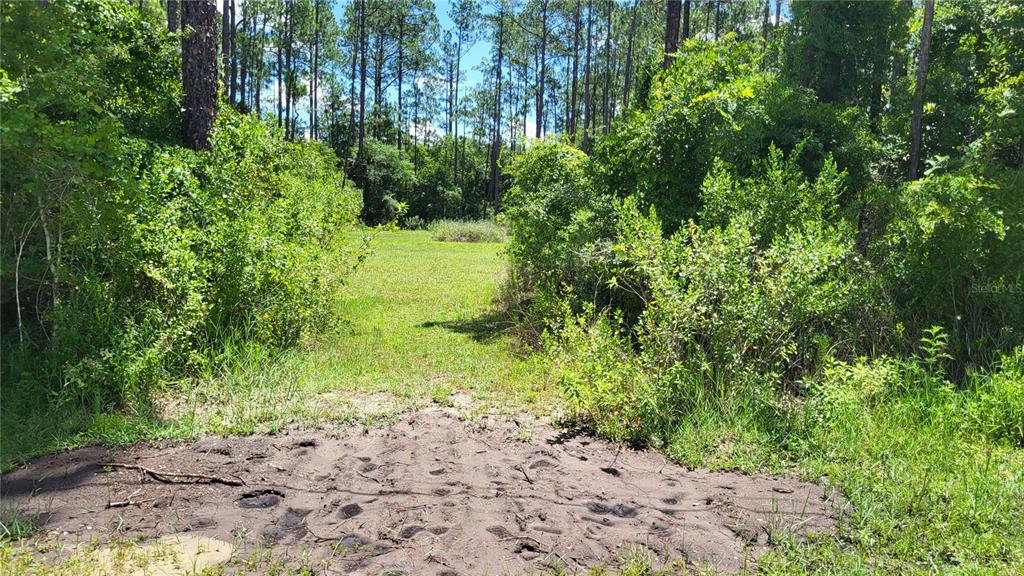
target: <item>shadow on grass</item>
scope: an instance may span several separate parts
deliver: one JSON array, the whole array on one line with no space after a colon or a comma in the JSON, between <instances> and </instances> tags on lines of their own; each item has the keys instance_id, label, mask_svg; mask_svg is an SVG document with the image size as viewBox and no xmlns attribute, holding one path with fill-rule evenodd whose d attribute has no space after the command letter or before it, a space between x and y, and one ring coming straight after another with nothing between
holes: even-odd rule
<instances>
[{"instance_id":1,"label":"shadow on grass","mask_svg":"<svg viewBox=\"0 0 1024 576\"><path fill-rule=\"evenodd\" d=\"M506 335L515 334L515 322L504 312L493 310L472 318L447 321L430 321L422 323L417 327L426 328L440 327L461 334L467 335L475 341L482 343L489 343Z\"/></svg>"}]
</instances>

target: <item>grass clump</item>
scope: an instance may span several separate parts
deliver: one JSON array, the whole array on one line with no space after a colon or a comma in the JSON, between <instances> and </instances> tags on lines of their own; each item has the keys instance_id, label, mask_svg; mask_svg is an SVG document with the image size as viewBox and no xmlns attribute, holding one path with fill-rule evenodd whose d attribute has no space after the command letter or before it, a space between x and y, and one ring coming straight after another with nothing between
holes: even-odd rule
<instances>
[{"instance_id":1,"label":"grass clump","mask_svg":"<svg viewBox=\"0 0 1024 576\"><path fill-rule=\"evenodd\" d=\"M427 226L432 238L437 241L479 243L497 243L504 242L506 238L506 230L494 220L477 220L471 221L449 220L445 219L432 222Z\"/></svg>"}]
</instances>

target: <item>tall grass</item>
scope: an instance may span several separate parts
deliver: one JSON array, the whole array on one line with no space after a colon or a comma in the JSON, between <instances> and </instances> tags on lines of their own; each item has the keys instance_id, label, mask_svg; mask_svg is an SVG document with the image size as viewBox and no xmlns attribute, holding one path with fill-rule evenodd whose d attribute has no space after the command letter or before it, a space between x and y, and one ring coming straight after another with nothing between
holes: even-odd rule
<instances>
[{"instance_id":1,"label":"tall grass","mask_svg":"<svg viewBox=\"0 0 1024 576\"><path fill-rule=\"evenodd\" d=\"M457 220L436 220L427 226L434 240L452 242L504 242L508 232L494 220L461 221Z\"/></svg>"}]
</instances>

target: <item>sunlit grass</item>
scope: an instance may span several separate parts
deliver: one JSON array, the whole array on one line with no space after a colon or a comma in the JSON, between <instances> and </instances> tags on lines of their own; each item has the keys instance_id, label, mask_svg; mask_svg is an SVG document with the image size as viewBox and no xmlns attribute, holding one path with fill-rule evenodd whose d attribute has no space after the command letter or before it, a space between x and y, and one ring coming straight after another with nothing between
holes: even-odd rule
<instances>
[{"instance_id":1,"label":"sunlit grass","mask_svg":"<svg viewBox=\"0 0 1024 576\"><path fill-rule=\"evenodd\" d=\"M151 406L134 406L104 414L72 409L55 415L40 398L21 398L4 407L2 450L3 468L33 455L91 442L122 444L144 439L191 437L204 434L245 434L276 431L292 423L319 426L343 426L357 419L368 424L389 422L396 413L433 403L445 403L452 394L468 399L466 411L548 411L557 397L546 377L546 362L541 356L522 354L507 317L494 309L493 299L505 268L501 243L435 243L427 231L383 232L373 240L373 253L350 277L339 292L336 319L324 332L273 358L255 346L230 345L221 353L224 361L218 371L191 381L168 383L153 395Z\"/></svg>"}]
</instances>

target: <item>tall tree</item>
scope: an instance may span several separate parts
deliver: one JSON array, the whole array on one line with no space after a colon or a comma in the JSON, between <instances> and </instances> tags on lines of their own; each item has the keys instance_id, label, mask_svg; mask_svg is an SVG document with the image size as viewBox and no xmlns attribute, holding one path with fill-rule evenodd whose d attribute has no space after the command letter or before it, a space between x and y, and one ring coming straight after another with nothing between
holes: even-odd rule
<instances>
[{"instance_id":1,"label":"tall tree","mask_svg":"<svg viewBox=\"0 0 1024 576\"><path fill-rule=\"evenodd\" d=\"M209 139L217 112L217 95L218 81L216 37L217 33L215 0L193 0L182 3L183 23L186 29L182 41L182 73L184 97L183 106L182 133L183 142L187 147L197 150L209 148Z\"/></svg>"},{"instance_id":2,"label":"tall tree","mask_svg":"<svg viewBox=\"0 0 1024 576\"><path fill-rule=\"evenodd\" d=\"M459 153L459 136L460 102L459 95L461 80L461 62L464 46L470 45L475 36L473 30L480 17L479 4L474 0L456 0L451 7L450 17L455 27L455 42L456 46L454 72L453 117L453 173L456 181L459 181L460 168Z\"/></svg>"},{"instance_id":3,"label":"tall tree","mask_svg":"<svg viewBox=\"0 0 1024 576\"><path fill-rule=\"evenodd\" d=\"M549 0L541 0L540 5L540 22L541 26L540 33L540 44L537 77L536 108L536 122L535 137L540 139L545 127L545 86L547 74L547 49L549 32L548 17Z\"/></svg>"},{"instance_id":4,"label":"tall tree","mask_svg":"<svg viewBox=\"0 0 1024 576\"><path fill-rule=\"evenodd\" d=\"M497 34L495 74L495 98L493 114L492 140L490 154L490 174L488 186L488 198L493 206L497 207L499 201L500 191L498 160L500 155L501 139L502 78L502 65L504 57L505 41L505 30L506 8L504 0L500 0L497 17Z\"/></svg>"},{"instance_id":5,"label":"tall tree","mask_svg":"<svg viewBox=\"0 0 1024 576\"><path fill-rule=\"evenodd\" d=\"M922 125L925 89L928 72L932 23L934 12L934 0L924 0L924 12L921 32L920 49L917 69L912 122L910 156L908 174L909 180L915 180L920 176Z\"/></svg>"},{"instance_id":6,"label":"tall tree","mask_svg":"<svg viewBox=\"0 0 1024 576\"><path fill-rule=\"evenodd\" d=\"M358 42L360 59L359 122L358 157L361 161L365 158L366 82L367 69L366 34L366 0L358 0Z\"/></svg>"},{"instance_id":7,"label":"tall tree","mask_svg":"<svg viewBox=\"0 0 1024 576\"><path fill-rule=\"evenodd\" d=\"M180 21L178 0L167 0L167 23L168 29L172 32L176 32L179 28Z\"/></svg>"},{"instance_id":8,"label":"tall tree","mask_svg":"<svg viewBox=\"0 0 1024 576\"><path fill-rule=\"evenodd\" d=\"M588 0L586 44L584 78L584 114L583 137L582 149L589 154L590 148L590 141L591 123L593 122L592 97L592 59L593 15L593 0Z\"/></svg>"},{"instance_id":9,"label":"tall tree","mask_svg":"<svg viewBox=\"0 0 1024 576\"><path fill-rule=\"evenodd\" d=\"M623 92L623 105L625 109L629 107L631 94L634 68L634 51L635 47L639 12L640 0L634 0L631 10L629 33L627 44L627 51Z\"/></svg>"},{"instance_id":10,"label":"tall tree","mask_svg":"<svg viewBox=\"0 0 1024 576\"><path fill-rule=\"evenodd\" d=\"M221 77L225 92L225 97L227 94L229 83L231 34L232 26L230 18L230 4L231 0L223 0L221 39L221 56L222 62Z\"/></svg>"},{"instance_id":11,"label":"tall tree","mask_svg":"<svg viewBox=\"0 0 1024 576\"><path fill-rule=\"evenodd\" d=\"M664 53L663 68L668 68L674 60L678 47L679 27L682 4L680 0L666 0L666 21L664 41Z\"/></svg>"},{"instance_id":12,"label":"tall tree","mask_svg":"<svg viewBox=\"0 0 1024 576\"><path fill-rule=\"evenodd\" d=\"M684 0L682 12L682 35L684 39L689 39L691 34L690 26L691 12L691 0Z\"/></svg>"}]
</instances>

